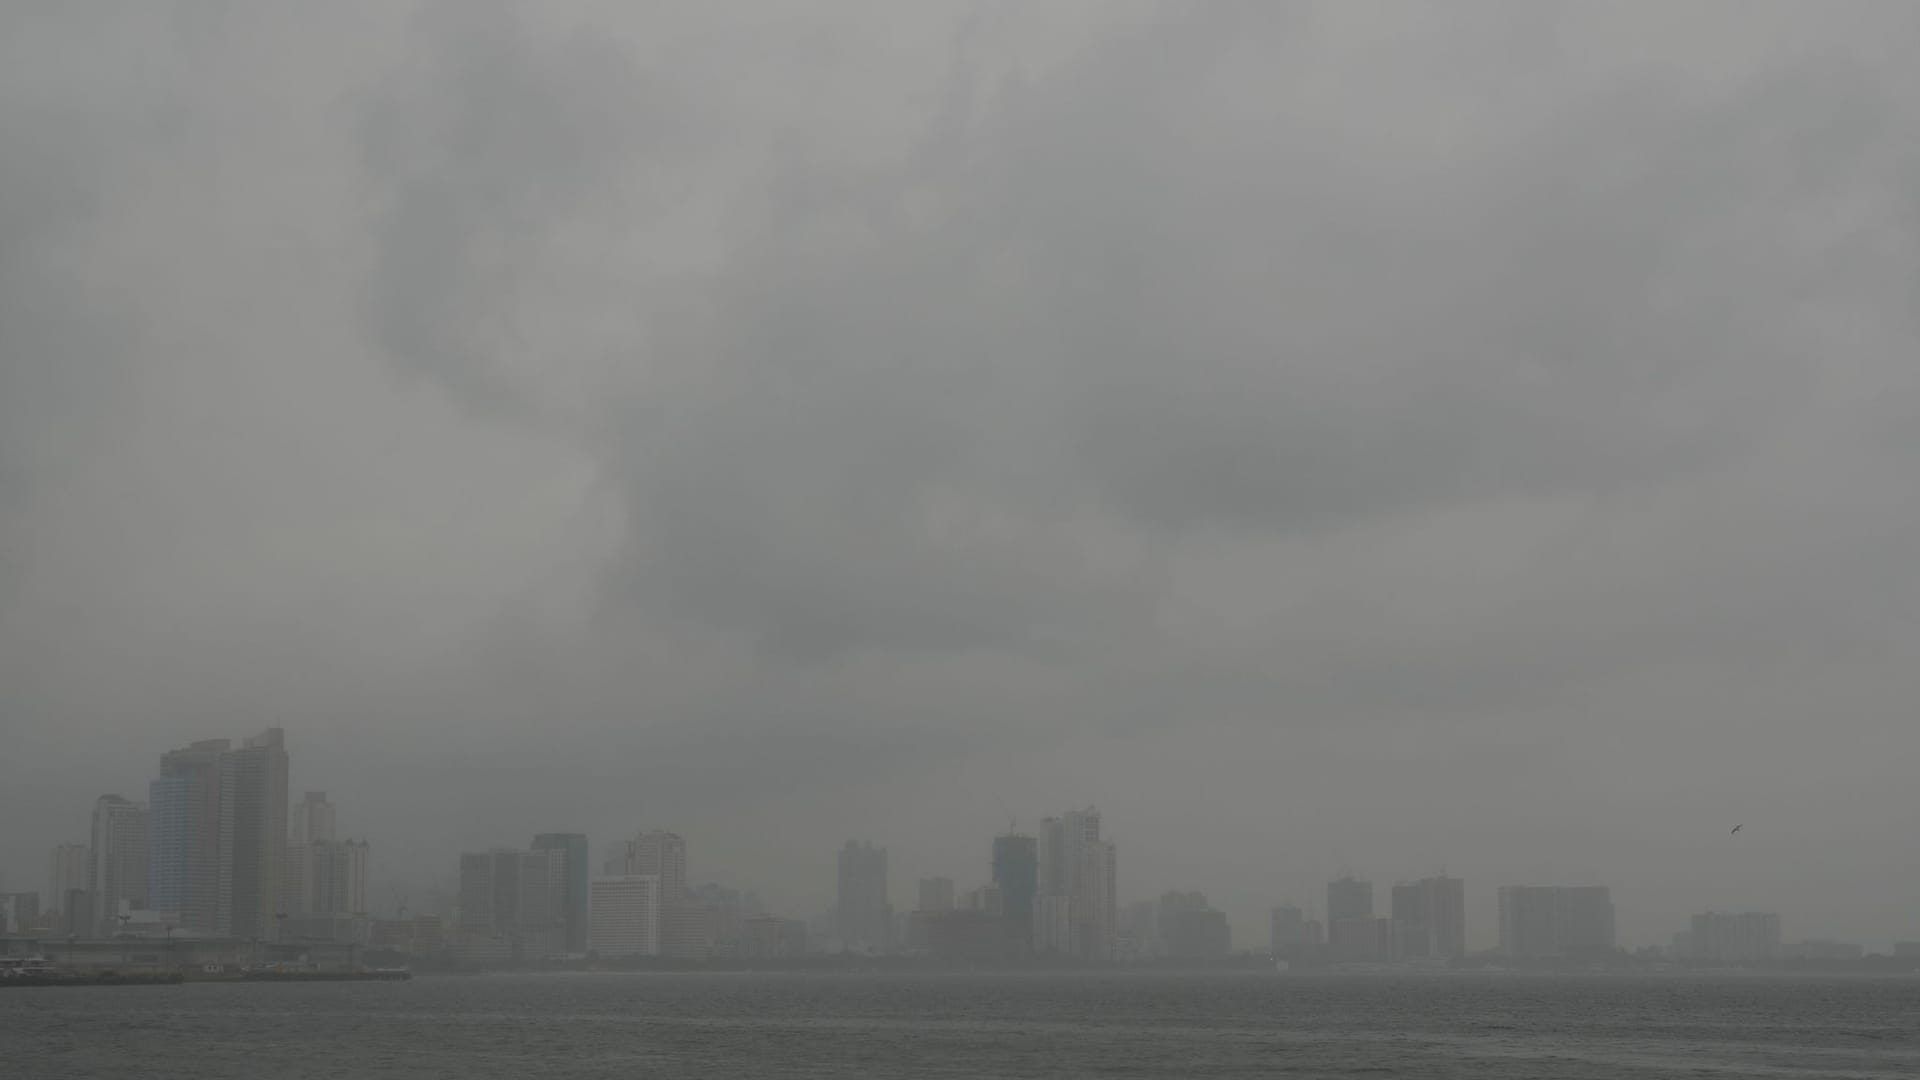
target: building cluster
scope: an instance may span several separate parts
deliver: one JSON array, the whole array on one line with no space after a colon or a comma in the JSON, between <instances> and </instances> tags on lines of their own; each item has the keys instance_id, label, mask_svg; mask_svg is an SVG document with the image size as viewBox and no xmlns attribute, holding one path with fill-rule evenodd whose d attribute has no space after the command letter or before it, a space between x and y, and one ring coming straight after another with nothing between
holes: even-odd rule
<instances>
[{"instance_id":1,"label":"building cluster","mask_svg":"<svg viewBox=\"0 0 1920 1080\"><path fill-rule=\"evenodd\" d=\"M273 940L304 936L331 937L339 925L365 915L366 841L343 839L335 834L334 809L322 792L310 792L289 820L287 751L283 732L276 728L242 740L203 740L163 754L143 802L110 793L94 801L90 843L64 842L51 851L47 890L30 920L19 918L24 903L14 904L15 932L38 930L77 939L125 935Z\"/></svg>"},{"instance_id":2,"label":"building cluster","mask_svg":"<svg viewBox=\"0 0 1920 1080\"><path fill-rule=\"evenodd\" d=\"M1042 819L1037 835L1010 832L992 838L988 881L961 894L950 877L936 876L918 882L918 907L897 918L890 905L885 849L850 841L841 851L833 930L840 949L871 954L892 953L974 964L1041 962L1104 963L1126 958L1128 950L1117 907L1117 846L1102 834L1100 812L1092 807Z\"/></svg>"},{"instance_id":3,"label":"building cluster","mask_svg":"<svg viewBox=\"0 0 1920 1080\"><path fill-rule=\"evenodd\" d=\"M457 892L433 898L434 912L410 913L401 894L392 918L371 918L367 901L368 843L339 834L334 805L321 790L289 803L289 757L281 729L246 738L202 740L162 754L143 802L110 793L94 801L90 840L53 847L43 893L0 893L0 934L80 939L142 937L287 945L305 942L369 946L470 967L562 959L626 961L784 960L812 953L915 957L967 965L1213 962L1235 955L1229 921L1201 892L1177 890L1120 908L1117 848L1092 806L1044 818L1033 833L1011 831L991 838L985 881L964 889L949 875L921 878L910 911L895 910L886 848L850 839L838 850L835 905L812 923L769 914L754 893L690 879L687 839L672 831L646 828L608 846L596 862L583 833L539 833L522 846L460 853ZM1290 904L1271 909L1268 946L1276 961L1346 965L1450 963L1468 957L1465 882L1444 874L1393 884L1382 912L1372 882L1348 874L1328 883L1321 918ZM1497 889L1498 957L1521 962L1582 960L1617 953L1614 903L1607 887L1509 885ZM1735 965L1859 959L1860 947L1820 941L1784 945L1777 914L1706 912L1656 954L1675 961Z\"/></svg>"},{"instance_id":4,"label":"building cluster","mask_svg":"<svg viewBox=\"0 0 1920 1080\"><path fill-rule=\"evenodd\" d=\"M767 915L754 894L711 884L689 887L687 841L679 834L655 828L616 843L593 873L587 836L576 833L540 833L526 849L500 848L460 855L458 899L451 926L434 926L451 960L471 964L592 957L613 961L652 958L683 960L785 958L806 952L805 924Z\"/></svg>"},{"instance_id":5,"label":"building cluster","mask_svg":"<svg viewBox=\"0 0 1920 1080\"><path fill-rule=\"evenodd\" d=\"M1435 963L1457 961L1468 955L1465 881L1444 874L1393 885L1386 914L1376 912L1373 882L1346 875L1327 884L1325 922L1308 918L1298 906L1285 905L1271 910L1270 951L1276 959L1341 964ZM1499 888L1499 954L1517 960L1560 959L1613 950L1615 941L1614 913L1609 890L1603 887L1507 886Z\"/></svg>"},{"instance_id":6,"label":"building cluster","mask_svg":"<svg viewBox=\"0 0 1920 1080\"><path fill-rule=\"evenodd\" d=\"M1690 929L1675 935L1671 951L1675 959L1696 960L1736 966L1782 959L1786 955L1782 940L1780 919L1777 914L1760 912L1726 913L1709 911L1692 917Z\"/></svg>"},{"instance_id":7,"label":"building cluster","mask_svg":"<svg viewBox=\"0 0 1920 1080\"><path fill-rule=\"evenodd\" d=\"M1276 958L1295 961L1317 960L1351 964L1448 961L1467 955L1465 886L1463 880L1443 875L1393 885L1387 914L1376 912L1374 882L1345 875L1326 886L1325 922L1309 918L1296 906L1284 905L1271 910L1269 950Z\"/></svg>"}]
</instances>

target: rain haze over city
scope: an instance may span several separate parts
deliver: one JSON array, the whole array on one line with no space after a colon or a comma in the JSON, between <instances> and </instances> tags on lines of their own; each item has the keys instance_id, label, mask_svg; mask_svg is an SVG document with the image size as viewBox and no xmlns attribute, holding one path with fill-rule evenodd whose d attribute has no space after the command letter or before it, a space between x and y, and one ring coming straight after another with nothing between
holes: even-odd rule
<instances>
[{"instance_id":1,"label":"rain haze over city","mask_svg":"<svg viewBox=\"0 0 1920 1080\"><path fill-rule=\"evenodd\" d=\"M869 843L886 851L880 902L897 912L1001 905L994 838L1068 832L1097 807L1087 861L1112 897L1099 955L1113 956L1128 906L1191 892L1224 915L1234 950L1267 951L1274 907L1332 924L1330 881L1369 880L1381 918L1395 882L1464 880L1465 953L1499 948L1501 886L1607 887L1618 948L1666 947L1702 912L1776 913L1778 941L1847 941L1877 952L1920 937L1920 663L1920 64L1920 7L1902 3L846 3L788 4L418 2L0 4L0 893L54 892L48 853L100 837L103 794L156 806L197 741L232 739L228 769L261 768L296 843L364 842L356 916L456 915L466 854L583 834L593 877L645 876L620 848L663 829L684 840L684 884L732 891L830 941ZM250 905L263 935L283 882L259 875ZM325 792L328 836L301 833L304 792Z\"/></svg>"}]
</instances>

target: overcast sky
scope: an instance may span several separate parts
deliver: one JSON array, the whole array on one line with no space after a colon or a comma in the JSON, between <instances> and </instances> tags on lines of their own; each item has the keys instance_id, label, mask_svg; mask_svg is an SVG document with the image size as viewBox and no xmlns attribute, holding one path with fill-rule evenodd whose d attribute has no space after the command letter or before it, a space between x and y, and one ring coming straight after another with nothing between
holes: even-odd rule
<instances>
[{"instance_id":1,"label":"overcast sky","mask_svg":"<svg viewBox=\"0 0 1920 1080\"><path fill-rule=\"evenodd\" d=\"M888 845L900 906L924 873L981 883L993 832L1091 802L1118 843L1122 901L1200 888L1258 945L1270 903L1323 904L1323 881L1348 869L1386 883L1445 868L1467 879L1476 944L1490 944L1496 884L1609 883L1628 939L1660 942L1696 909L1777 909L1789 937L1920 938L1920 138L1920 9L1909 3L981 3L131 3L0 5L0 870L13 888L41 888L51 844L82 839L98 793L141 797L164 749L284 725L297 789L330 790L345 829L373 843L376 906L454 879L456 851L576 828L602 844L644 826L686 833L695 876L756 887L790 915L830 903L835 848L852 835Z\"/></svg>"}]
</instances>

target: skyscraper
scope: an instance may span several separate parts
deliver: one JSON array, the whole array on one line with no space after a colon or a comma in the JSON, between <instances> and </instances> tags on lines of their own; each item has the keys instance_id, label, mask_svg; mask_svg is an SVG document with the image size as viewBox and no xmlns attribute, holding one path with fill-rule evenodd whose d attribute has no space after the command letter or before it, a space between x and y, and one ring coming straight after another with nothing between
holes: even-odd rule
<instances>
[{"instance_id":1,"label":"skyscraper","mask_svg":"<svg viewBox=\"0 0 1920 1080\"><path fill-rule=\"evenodd\" d=\"M202 740L161 756L160 776L149 784L151 814L150 903L157 910L173 916L184 930L223 937L233 932L234 841L234 772L228 766L229 740Z\"/></svg>"},{"instance_id":2,"label":"skyscraper","mask_svg":"<svg viewBox=\"0 0 1920 1080\"><path fill-rule=\"evenodd\" d=\"M589 853L587 837L578 833L544 833L533 837L533 850L558 850L563 857L561 904L566 932L566 948L569 953L584 953L588 950L589 921Z\"/></svg>"},{"instance_id":3,"label":"skyscraper","mask_svg":"<svg viewBox=\"0 0 1920 1080\"><path fill-rule=\"evenodd\" d=\"M149 818L147 806L116 795L102 795L96 800L92 823L92 857L88 886L92 907L91 920L93 933L111 935L119 930L118 916L124 907L129 910L146 908L149 868Z\"/></svg>"},{"instance_id":4,"label":"skyscraper","mask_svg":"<svg viewBox=\"0 0 1920 1080\"><path fill-rule=\"evenodd\" d=\"M1615 914L1607 887L1502 886L1497 890L1500 951L1513 958L1559 957L1574 953L1612 950L1615 943Z\"/></svg>"},{"instance_id":5,"label":"skyscraper","mask_svg":"<svg viewBox=\"0 0 1920 1080\"><path fill-rule=\"evenodd\" d=\"M886 849L849 840L839 854L836 929L844 948L877 952L886 952L892 945L892 909L888 899Z\"/></svg>"},{"instance_id":6,"label":"skyscraper","mask_svg":"<svg viewBox=\"0 0 1920 1080\"><path fill-rule=\"evenodd\" d=\"M1042 821L1038 850L1040 895L1066 897L1072 937L1071 953L1086 959L1112 960L1117 927L1117 850L1112 843L1101 838L1101 814L1091 807Z\"/></svg>"},{"instance_id":7,"label":"skyscraper","mask_svg":"<svg viewBox=\"0 0 1920 1080\"><path fill-rule=\"evenodd\" d=\"M294 914L314 914L326 909L316 903L313 880L316 873L315 860L332 858L323 846L335 839L335 809L324 792L307 791L302 802L293 807L291 817L291 833L287 844L283 866L281 910Z\"/></svg>"},{"instance_id":8,"label":"skyscraper","mask_svg":"<svg viewBox=\"0 0 1920 1080\"><path fill-rule=\"evenodd\" d=\"M233 772L232 848L233 852L232 932L235 936L269 938L276 932L276 913L283 898L284 865L288 832L288 759L282 729L273 728L243 741L240 749L227 753L226 764Z\"/></svg>"},{"instance_id":9,"label":"skyscraper","mask_svg":"<svg viewBox=\"0 0 1920 1080\"><path fill-rule=\"evenodd\" d=\"M70 892L88 890L92 849L85 843L62 843L53 848L50 854L49 879L49 892L43 896L44 908L64 910Z\"/></svg>"},{"instance_id":10,"label":"skyscraper","mask_svg":"<svg viewBox=\"0 0 1920 1080\"><path fill-rule=\"evenodd\" d=\"M1008 940L1017 955L1031 951L1034 926L1035 901L1038 894L1039 855L1036 838L1012 833L995 837L992 852L992 880L1001 890Z\"/></svg>"}]
</instances>

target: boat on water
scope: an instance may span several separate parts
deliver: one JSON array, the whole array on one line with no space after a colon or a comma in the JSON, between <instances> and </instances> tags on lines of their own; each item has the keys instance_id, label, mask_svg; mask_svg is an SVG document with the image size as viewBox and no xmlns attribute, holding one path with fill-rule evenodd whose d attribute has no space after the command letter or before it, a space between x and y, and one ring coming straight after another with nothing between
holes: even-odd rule
<instances>
[{"instance_id":1,"label":"boat on water","mask_svg":"<svg viewBox=\"0 0 1920 1080\"><path fill-rule=\"evenodd\" d=\"M0 988L156 985L178 984L184 980L178 972L123 972L108 970L80 972L60 969L44 957L0 957Z\"/></svg>"},{"instance_id":2,"label":"boat on water","mask_svg":"<svg viewBox=\"0 0 1920 1080\"><path fill-rule=\"evenodd\" d=\"M51 961L41 956L24 957L0 956L0 979L56 974L57 970Z\"/></svg>"},{"instance_id":3,"label":"boat on water","mask_svg":"<svg viewBox=\"0 0 1920 1080\"><path fill-rule=\"evenodd\" d=\"M412 978L410 970L405 968L389 968L334 970L322 970L281 965L271 965L246 969L239 973L239 978L244 981L277 982L307 981L332 982L375 981L406 981Z\"/></svg>"}]
</instances>

